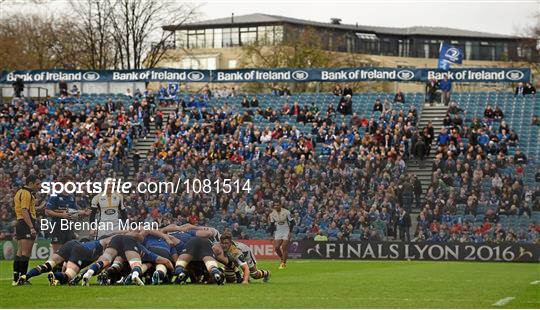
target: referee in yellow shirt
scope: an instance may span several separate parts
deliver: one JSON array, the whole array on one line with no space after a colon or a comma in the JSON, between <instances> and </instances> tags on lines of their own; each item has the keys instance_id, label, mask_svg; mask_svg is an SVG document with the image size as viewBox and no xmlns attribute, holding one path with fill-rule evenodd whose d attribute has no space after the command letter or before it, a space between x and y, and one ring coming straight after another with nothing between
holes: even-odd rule
<instances>
[{"instance_id":1,"label":"referee in yellow shirt","mask_svg":"<svg viewBox=\"0 0 540 310\"><path fill-rule=\"evenodd\" d=\"M17 221L16 227L17 251L13 265L13 285L17 285L17 282L20 275L26 274L31 253L32 248L36 238L37 232L37 228L35 198L33 192L39 188L39 181L35 175L28 175L26 179L25 185L18 190L14 197L14 204Z\"/></svg>"}]
</instances>

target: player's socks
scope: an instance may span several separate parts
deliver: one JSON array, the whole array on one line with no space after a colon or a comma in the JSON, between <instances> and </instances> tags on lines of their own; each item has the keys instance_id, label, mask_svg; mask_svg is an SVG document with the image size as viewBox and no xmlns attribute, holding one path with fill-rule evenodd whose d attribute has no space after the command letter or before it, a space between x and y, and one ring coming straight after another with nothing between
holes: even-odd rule
<instances>
[{"instance_id":1,"label":"player's socks","mask_svg":"<svg viewBox=\"0 0 540 310\"><path fill-rule=\"evenodd\" d=\"M252 274L252 277L255 279L259 279L263 278L268 277L269 273L269 271L263 270L257 270L256 272Z\"/></svg>"},{"instance_id":2,"label":"player's socks","mask_svg":"<svg viewBox=\"0 0 540 310\"><path fill-rule=\"evenodd\" d=\"M28 256L18 256L19 261L18 266L19 278L18 276L17 282L14 282L14 285L26 285L30 284L26 276L27 270L28 270L29 258Z\"/></svg>"},{"instance_id":3,"label":"player's socks","mask_svg":"<svg viewBox=\"0 0 540 310\"><path fill-rule=\"evenodd\" d=\"M19 266L20 257L16 255L13 262L13 282L16 283L17 283L20 275Z\"/></svg>"},{"instance_id":4,"label":"player's socks","mask_svg":"<svg viewBox=\"0 0 540 310\"><path fill-rule=\"evenodd\" d=\"M139 266L137 266L133 268L132 271L132 275L136 277L139 277L142 272L141 267Z\"/></svg>"},{"instance_id":5,"label":"player's socks","mask_svg":"<svg viewBox=\"0 0 540 310\"><path fill-rule=\"evenodd\" d=\"M216 267L212 267L210 271L214 279L218 285L222 285L224 282L225 278L223 273Z\"/></svg>"},{"instance_id":6,"label":"player's socks","mask_svg":"<svg viewBox=\"0 0 540 310\"><path fill-rule=\"evenodd\" d=\"M99 261L90 266L86 272L84 276L85 278L89 278L100 271L103 267L103 262Z\"/></svg>"},{"instance_id":7,"label":"player's socks","mask_svg":"<svg viewBox=\"0 0 540 310\"><path fill-rule=\"evenodd\" d=\"M100 273L98 272L103 269L104 264L102 261L98 261L90 266L87 270L83 276L81 285L84 286L89 286L89 281L92 276L96 273Z\"/></svg>"},{"instance_id":8,"label":"player's socks","mask_svg":"<svg viewBox=\"0 0 540 310\"><path fill-rule=\"evenodd\" d=\"M163 271L159 270L158 271L159 279L162 280L164 280L166 275Z\"/></svg>"},{"instance_id":9,"label":"player's socks","mask_svg":"<svg viewBox=\"0 0 540 310\"><path fill-rule=\"evenodd\" d=\"M155 285L162 283L164 281L166 274L161 270L156 270L153 275L152 278L152 283Z\"/></svg>"},{"instance_id":10,"label":"player's socks","mask_svg":"<svg viewBox=\"0 0 540 310\"><path fill-rule=\"evenodd\" d=\"M132 269L132 273L131 277L133 281L136 284L143 287L144 283L140 278L141 273L142 275L142 270L140 266L137 266Z\"/></svg>"},{"instance_id":11,"label":"player's socks","mask_svg":"<svg viewBox=\"0 0 540 310\"><path fill-rule=\"evenodd\" d=\"M26 274L26 278L29 279L33 277L37 276L43 273L48 272L52 270L52 268L49 262L44 263L46 264L38 265L37 267L33 268Z\"/></svg>"},{"instance_id":12,"label":"player's socks","mask_svg":"<svg viewBox=\"0 0 540 310\"><path fill-rule=\"evenodd\" d=\"M239 283L241 283L243 281L243 277L240 271L238 270L236 270L235 273L236 282Z\"/></svg>"},{"instance_id":13,"label":"player's socks","mask_svg":"<svg viewBox=\"0 0 540 310\"><path fill-rule=\"evenodd\" d=\"M176 280L174 281L178 284L179 284L186 281L187 277L186 273L185 272L185 268L182 266L176 266L174 273L176 276Z\"/></svg>"},{"instance_id":14,"label":"player's socks","mask_svg":"<svg viewBox=\"0 0 540 310\"><path fill-rule=\"evenodd\" d=\"M161 264L157 264L154 272L152 276L152 284L156 285L160 284L164 282L167 275L167 267Z\"/></svg>"},{"instance_id":15,"label":"player's socks","mask_svg":"<svg viewBox=\"0 0 540 310\"><path fill-rule=\"evenodd\" d=\"M41 270L38 265L38 267L32 268L26 275L27 279L37 276L41 274L42 274ZM43 272L47 272L49 270L47 270Z\"/></svg>"},{"instance_id":16,"label":"player's socks","mask_svg":"<svg viewBox=\"0 0 540 310\"><path fill-rule=\"evenodd\" d=\"M176 266L174 274L177 275L182 274L180 273L185 273L185 271L184 267L180 266Z\"/></svg>"},{"instance_id":17,"label":"player's socks","mask_svg":"<svg viewBox=\"0 0 540 310\"><path fill-rule=\"evenodd\" d=\"M58 280L60 284L64 284L68 283L69 279L69 278L65 273L61 272L54 272L54 277L55 275L56 280Z\"/></svg>"},{"instance_id":18,"label":"player's socks","mask_svg":"<svg viewBox=\"0 0 540 310\"><path fill-rule=\"evenodd\" d=\"M26 274L28 270L29 262L29 257L27 256L20 256L21 261L19 267L19 271L21 275Z\"/></svg>"},{"instance_id":19,"label":"player's socks","mask_svg":"<svg viewBox=\"0 0 540 310\"><path fill-rule=\"evenodd\" d=\"M82 280L83 276L84 275L86 271L83 272L78 274L68 283L71 285L76 285Z\"/></svg>"},{"instance_id":20,"label":"player's socks","mask_svg":"<svg viewBox=\"0 0 540 310\"><path fill-rule=\"evenodd\" d=\"M263 282L268 282L270 277L270 271L266 270L261 270L263 274Z\"/></svg>"}]
</instances>

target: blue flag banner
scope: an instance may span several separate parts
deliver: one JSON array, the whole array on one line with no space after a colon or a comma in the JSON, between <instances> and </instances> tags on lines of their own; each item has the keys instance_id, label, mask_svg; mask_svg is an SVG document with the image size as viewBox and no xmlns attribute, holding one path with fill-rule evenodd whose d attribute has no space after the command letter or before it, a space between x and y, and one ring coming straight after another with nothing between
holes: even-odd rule
<instances>
[{"instance_id":1,"label":"blue flag banner","mask_svg":"<svg viewBox=\"0 0 540 310\"><path fill-rule=\"evenodd\" d=\"M450 45L444 42L441 46L440 51L438 63L438 68L442 70L449 70L451 64L462 64L463 57L463 53L461 49L457 47Z\"/></svg>"},{"instance_id":2,"label":"blue flag banner","mask_svg":"<svg viewBox=\"0 0 540 310\"><path fill-rule=\"evenodd\" d=\"M385 81L408 82L425 82L430 78L441 79L445 73L449 79L458 82L529 82L531 78L531 70L527 68L459 68L446 70L442 69L413 68L357 67L355 68L311 68L307 69L289 68L263 68L228 70L189 70L170 68L161 68L134 70L101 70L97 71L85 70L38 70L6 71L0 72L0 84L12 84L19 77L26 83L56 83L60 81L89 83L90 82L150 82L154 81L182 83L214 83L271 82L309 82L314 81L331 82Z\"/></svg>"}]
</instances>

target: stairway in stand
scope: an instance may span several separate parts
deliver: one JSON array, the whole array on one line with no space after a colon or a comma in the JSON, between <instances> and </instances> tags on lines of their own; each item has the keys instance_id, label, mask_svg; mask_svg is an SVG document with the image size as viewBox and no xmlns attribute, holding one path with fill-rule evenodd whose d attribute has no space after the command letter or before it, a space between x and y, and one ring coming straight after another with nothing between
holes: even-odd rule
<instances>
[{"instance_id":1,"label":"stairway in stand","mask_svg":"<svg viewBox=\"0 0 540 310\"><path fill-rule=\"evenodd\" d=\"M407 164L407 172L411 174L416 174L422 185L423 194L422 195L422 200L431 182L432 165L434 158L436 147L436 140L440 131L443 126L443 120L446 114L448 107L441 104L436 104L432 107L428 102L423 107L417 126L420 131L431 121L434 129L434 137L432 142L430 155L425 158L422 168L418 161L414 159L409 160Z\"/></svg>"},{"instance_id":2,"label":"stairway in stand","mask_svg":"<svg viewBox=\"0 0 540 310\"><path fill-rule=\"evenodd\" d=\"M128 156L129 173L130 177L127 181L134 181L133 153L138 152L140 156L140 162L139 166L141 166L152 146L155 143L156 139L155 139L157 131L154 120L150 125L150 129L146 137L146 139L142 136L134 139L133 146ZM168 116L170 112L174 112L176 108L174 107L164 107L159 105L155 108L163 113L163 124L167 123Z\"/></svg>"}]
</instances>

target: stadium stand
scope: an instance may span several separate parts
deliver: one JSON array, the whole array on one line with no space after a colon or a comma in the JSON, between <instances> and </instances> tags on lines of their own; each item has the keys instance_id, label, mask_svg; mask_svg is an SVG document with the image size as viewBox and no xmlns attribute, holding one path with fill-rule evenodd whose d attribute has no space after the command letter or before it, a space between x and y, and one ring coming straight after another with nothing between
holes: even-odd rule
<instances>
[{"instance_id":1,"label":"stadium stand","mask_svg":"<svg viewBox=\"0 0 540 310\"><path fill-rule=\"evenodd\" d=\"M357 93L349 97L325 93L305 93L281 96L274 94L244 94L233 96L231 91L170 95L162 87L155 95L148 91L130 96L123 94L82 94L74 97L50 98L42 103L16 99L2 107L0 119L0 151L2 204L8 206L11 193L22 181L23 171L43 169L47 180L71 174L81 179L105 178L111 169L118 175L137 182L201 178L225 178L251 180L252 191L227 194L136 194L125 197L130 218L164 223L181 221L214 226L220 230L234 226L234 237L260 239L269 238L268 227L269 202L277 197L294 215L297 224L294 238L312 238L318 234L326 234L330 239L377 240L389 238L437 241L453 240L462 242L513 241L538 242L540 227L540 190L537 179L540 129L531 125L532 115L540 115L540 97L518 96L508 92L470 93L453 93L452 99L462 111L450 115L460 115L463 121L459 141L464 151L471 144L469 131L475 117L482 120L484 129L497 133L503 121L484 119L485 106L499 107L504 115L504 121L519 137L515 144L509 142L495 169L490 172L486 157L470 159L461 152L456 158L464 168L450 177L436 170L444 155L437 145L439 133L435 134L431 153L424 167L415 166L415 132L422 132L425 95L421 93L405 93L405 104L394 102L394 93ZM13 215L8 208L0 208L0 231L12 231ZM511 187L509 191L498 191L493 173L500 175L503 187ZM417 171L427 171L427 180L418 181ZM519 153L526 154L526 162L514 162ZM134 151L141 155L141 163L134 165ZM80 204L88 204L88 197L80 197ZM456 125L452 123L442 126L452 130ZM378 100L383 110L373 109ZM407 236L411 225L415 236ZM257 99L259 106L252 106L253 97ZM10 238L9 233L3 233L0 238ZM469 174L471 181L458 172ZM248 104L241 104L245 95Z\"/></svg>"}]
</instances>

